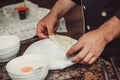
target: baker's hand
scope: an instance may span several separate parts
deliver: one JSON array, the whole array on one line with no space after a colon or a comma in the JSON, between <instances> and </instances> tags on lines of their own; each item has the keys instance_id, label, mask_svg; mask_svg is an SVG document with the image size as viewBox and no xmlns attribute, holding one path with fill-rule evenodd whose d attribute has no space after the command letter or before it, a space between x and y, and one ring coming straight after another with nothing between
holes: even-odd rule
<instances>
[{"instance_id":1,"label":"baker's hand","mask_svg":"<svg viewBox=\"0 0 120 80\"><path fill-rule=\"evenodd\" d=\"M72 61L75 62L83 64L91 64L100 56L103 51L105 46L107 43L108 42L104 39L103 34L103 33L98 30L94 30L92 31L91 31L85 34L80 38L76 44L71 47L71 48L67 53L67 55L68 57L74 54L75 54L75 52L79 51L79 53L72 58Z\"/></svg>"},{"instance_id":2,"label":"baker's hand","mask_svg":"<svg viewBox=\"0 0 120 80\"><path fill-rule=\"evenodd\" d=\"M57 29L59 24L59 20L57 19L58 18L53 15L49 14L41 20L40 21L37 26L37 35L41 38L46 38L50 35L56 34L55 33L55 32Z\"/></svg>"}]
</instances>

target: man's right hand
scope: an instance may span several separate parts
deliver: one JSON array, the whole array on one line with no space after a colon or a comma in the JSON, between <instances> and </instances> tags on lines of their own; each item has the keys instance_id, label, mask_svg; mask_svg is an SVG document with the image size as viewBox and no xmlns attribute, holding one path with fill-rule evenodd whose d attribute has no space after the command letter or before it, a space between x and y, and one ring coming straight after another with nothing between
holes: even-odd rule
<instances>
[{"instance_id":1,"label":"man's right hand","mask_svg":"<svg viewBox=\"0 0 120 80\"><path fill-rule=\"evenodd\" d=\"M62 18L62 16L66 13L72 8L76 5L73 1L69 0L57 0L57 1L54 6L51 10L49 14L40 21L37 26L37 35L41 38L46 38L50 35L54 35L56 30L57 30L59 23L60 18Z\"/></svg>"},{"instance_id":2,"label":"man's right hand","mask_svg":"<svg viewBox=\"0 0 120 80\"><path fill-rule=\"evenodd\" d=\"M54 35L58 27L59 23L59 21L56 16L53 15L49 13L48 15L41 20L40 21L37 26L37 35L41 38L46 38L50 35Z\"/></svg>"}]
</instances>

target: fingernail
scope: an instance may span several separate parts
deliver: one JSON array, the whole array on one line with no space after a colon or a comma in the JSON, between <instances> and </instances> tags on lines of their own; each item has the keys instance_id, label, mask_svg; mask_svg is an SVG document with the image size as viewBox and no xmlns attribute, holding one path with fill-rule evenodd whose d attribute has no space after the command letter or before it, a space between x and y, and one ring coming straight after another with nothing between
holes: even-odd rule
<instances>
[{"instance_id":1,"label":"fingernail","mask_svg":"<svg viewBox=\"0 0 120 80\"><path fill-rule=\"evenodd\" d=\"M78 61L77 61L73 58L71 61L75 63L78 63Z\"/></svg>"},{"instance_id":2,"label":"fingernail","mask_svg":"<svg viewBox=\"0 0 120 80\"><path fill-rule=\"evenodd\" d=\"M79 63L76 61L71 61L74 63Z\"/></svg>"},{"instance_id":3,"label":"fingernail","mask_svg":"<svg viewBox=\"0 0 120 80\"><path fill-rule=\"evenodd\" d=\"M80 61L81 64L85 64L84 61Z\"/></svg>"},{"instance_id":4,"label":"fingernail","mask_svg":"<svg viewBox=\"0 0 120 80\"><path fill-rule=\"evenodd\" d=\"M65 55L68 57L70 57L70 55L68 54Z\"/></svg>"},{"instance_id":5,"label":"fingernail","mask_svg":"<svg viewBox=\"0 0 120 80\"><path fill-rule=\"evenodd\" d=\"M66 54L68 58L70 56L70 54L68 50Z\"/></svg>"}]
</instances>

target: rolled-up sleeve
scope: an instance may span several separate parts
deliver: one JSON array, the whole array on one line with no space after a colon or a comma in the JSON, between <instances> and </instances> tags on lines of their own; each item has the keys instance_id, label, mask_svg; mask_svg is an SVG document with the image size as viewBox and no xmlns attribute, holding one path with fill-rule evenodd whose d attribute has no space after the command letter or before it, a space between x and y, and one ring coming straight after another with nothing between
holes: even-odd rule
<instances>
[{"instance_id":1,"label":"rolled-up sleeve","mask_svg":"<svg viewBox=\"0 0 120 80\"><path fill-rule=\"evenodd\" d=\"M77 4L81 5L81 0L71 0Z\"/></svg>"}]
</instances>

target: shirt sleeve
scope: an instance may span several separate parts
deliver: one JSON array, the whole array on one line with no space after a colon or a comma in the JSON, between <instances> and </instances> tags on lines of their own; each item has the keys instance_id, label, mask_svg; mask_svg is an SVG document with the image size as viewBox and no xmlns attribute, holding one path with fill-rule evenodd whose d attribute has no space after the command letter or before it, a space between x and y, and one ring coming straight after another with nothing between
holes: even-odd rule
<instances>
[{"instance_id":1,"label":"shirt sleeve","mask_svg":"<svg viewBox=\"0 0 120 80\"><path fill-rule=\"evenodd\" d=\"M81 0L71 0L74 2L79 5L81 5Z\"/></svg>"},{"instance_id":2,"label":"shirt sleeve","mask_svg":"<svg viewBox=\"0 0 120 80\"><path fill-rule=\"evenodd\" d=\"M120 19L120 11L119 9L115 15L116 17Z\"/></svg>"}]
</instances>

